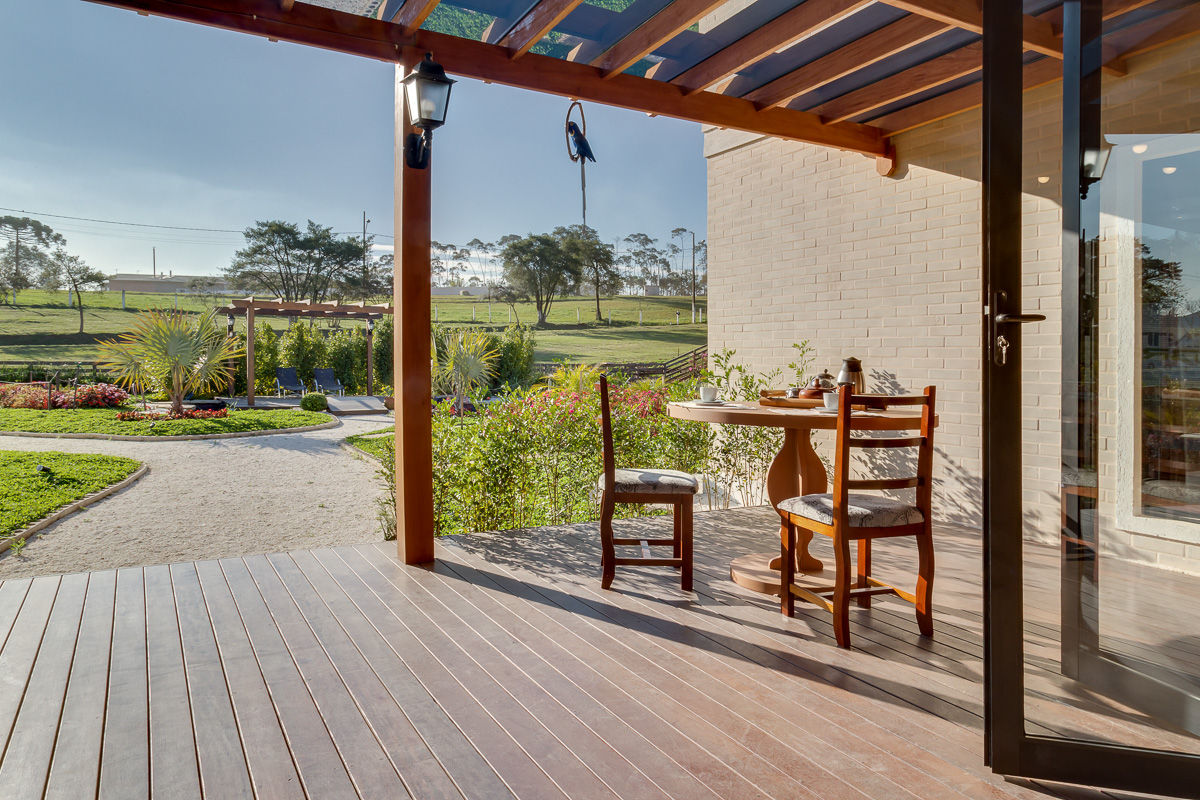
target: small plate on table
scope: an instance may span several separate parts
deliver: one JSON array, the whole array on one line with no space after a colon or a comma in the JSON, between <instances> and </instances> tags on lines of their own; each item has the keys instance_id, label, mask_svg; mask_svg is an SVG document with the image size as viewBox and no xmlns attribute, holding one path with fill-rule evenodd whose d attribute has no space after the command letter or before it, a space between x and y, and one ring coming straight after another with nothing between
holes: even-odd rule
<instances>
[{"instance_id":1,"label":"small plate on table","mask_svg":"<svg viewBox=\"0 0 1200 800\"><path fill-rule=\"evenodd\" d=\"M719 400L709 401L696 400L692 402L697 406L710 407L717 407L727 405L726 401Z\"/></svg>"}]
</instances>

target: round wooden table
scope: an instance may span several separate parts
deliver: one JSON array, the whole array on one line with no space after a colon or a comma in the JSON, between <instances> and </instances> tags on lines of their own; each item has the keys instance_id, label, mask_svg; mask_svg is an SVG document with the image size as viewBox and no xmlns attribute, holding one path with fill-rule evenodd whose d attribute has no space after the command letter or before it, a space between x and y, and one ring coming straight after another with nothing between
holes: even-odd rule
<instances>
[{"instance_id":1,"label":"round wooden table","mask_svg":"<svg viewBox=\"0 0 1200 800\"><path fill-rule=\"evenodd\" d=\"M768 471L766 479L767 497L776 510L780 502L799 495L823 493L829 490L826 469L812 446L811 436L812 430L836 430L836 414L816 409L797 409L762 405L754 401L707 405L696 402L677 402L667 404L668 416L698 422L783 428L784 440ZM776 552L750 554L734 559L731 565L731 580L746 588L765 593L779 594L780 555ZM901 431L919 428L920 413L885 410L886 411L854 411L854 430L883 431ZM797 537L797 571L820 572L824 564L807 552L813 535L811 531L799 530ZM780 537L786 536L786 524L781 514Z\"/></svg>"}]
</instances>

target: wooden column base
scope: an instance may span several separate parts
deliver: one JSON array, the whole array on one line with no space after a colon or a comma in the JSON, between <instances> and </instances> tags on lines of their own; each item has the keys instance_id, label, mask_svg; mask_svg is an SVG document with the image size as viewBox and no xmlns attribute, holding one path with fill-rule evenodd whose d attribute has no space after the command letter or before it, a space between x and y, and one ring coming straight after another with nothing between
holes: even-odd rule
<instances>
[{"instance_id":1,"label":"wooden column base","mask_svg":"<svg viewBox=\"0 0 1200 800\"><path fill-rule=\"evenodd\" d=\"M754 553L738 557L731 562L730 571L730 580L744 588L765 594L780 595L780 575L779 568L780 556L776 553ZM803 572L822 572L822 566L820 561L811 558L811 563L806 563L807 569L799 570Z\"/></svg>"}]
</instances>

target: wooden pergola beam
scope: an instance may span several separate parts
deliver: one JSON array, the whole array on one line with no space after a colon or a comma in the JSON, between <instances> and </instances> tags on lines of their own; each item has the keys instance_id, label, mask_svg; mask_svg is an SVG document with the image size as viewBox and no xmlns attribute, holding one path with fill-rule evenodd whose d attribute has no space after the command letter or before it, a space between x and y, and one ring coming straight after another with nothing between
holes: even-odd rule
<instances>
[{"instance_id":1,"label":"wooden pergola beam","mask_svg":"<svg viewBox=\"0 0 1200 800\"><path fill-rule=\"evenodd\" d=\"M978 34L983 33L983 14L977 0L881 0L887 5ZM1063 58L1062 41L1049 21L1028 15L1023 15L1023 44L1026 50L1036 52L1059 59Z\"/></svg>"},{"instance_id":2,"label":"wooden pergola beam","mask_svg":"<svg viewBox=\"0 0 1200 800\"><path fill-rule=\"evenodd\" d=\"M705 89L772 54L801 40L871 4L872 0L809 0L791 9L675 77L671 82L691 94Z\"/></svg>"},{"instance_id":3,"label":"wooden pergola beam","mask_svg":"<svg viewBox=\"0 0 1200 800\"><path fill-rule=\"evenodd\" d=\"M910 68L824 103L811 110L831 122L847 120L981 70L983 53L982 42L976 42Z\"/></svg>"},{"instance_id":4,"label":"wooden pergola beam","mask_svg":"<svg viewBox=\"0 0 1200 800\"><path fill-rule=\"evenodd\" d=\"M541 0L500 39L498 44L507 48L514 59L522 56L574 10L583 0Z\"/></svg>"},{"instance_id":5,"label":"wooden pergola beam","mask_svg":"<svg viewBox=\"0 0 1200 800\"><path fill-rule=\"evenodd\" d=\"M829 54L775 79L747 94L745 98L765 108L780 106L794 99L865 67L929 40L953 28L943 23L914 15L903 18L865 36Z\"/></svg>"},{"instance_id":6,"label":"wooden pergola beam","mask_svg":"<svg viewBox=\"0 0 1200 800\"><path fill-rule=\"evenodd\" d=\"M604 79L609 79L621 73L682 31L690 27L712 11L724 4L725 0L675 0L640 25L591 62L602 70Z\"/></svg>"},{"instance_id":7,"label":"wooden pergola beam","mask_svg":"<svg viewBox=\"0 0 1200 800\"><path fill-rule=\"evenodd\" d=\"M419 29L438 4L439 0L407 0L391 20L392 23L398 25L407 34Z\"/></svg>"},{"instance_id":8,"label":"wooden pergola beam","mask_svg":"<svg viewBox=\"0 0 1200 800\"><path fill-rule=\"evenodd\" d=\"M687 97L674 85L621 73L607 80L597 67L530 53L514 61L506 48L425 30L404 34L398 26L366 17L299 2L285 15L273 0L89 0L99 3L396 63L406 57L413 62L426 52L433 52L440 63L452 74L716 126L832 147L873 156L886 156L889 150L883 131L870 126L848 123L827 125L816 115L783 108L760 110L748 100L706 92Z\"/></svg>"}]
</instances>

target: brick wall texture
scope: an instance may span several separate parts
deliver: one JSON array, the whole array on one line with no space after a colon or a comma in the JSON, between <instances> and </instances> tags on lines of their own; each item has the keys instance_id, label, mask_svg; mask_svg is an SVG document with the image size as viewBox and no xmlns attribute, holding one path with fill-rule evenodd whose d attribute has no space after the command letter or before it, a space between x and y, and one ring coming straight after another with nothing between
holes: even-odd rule
<instances>
[{"instance_id":1,"label":"brick wall texture","mask_svg":"<svg viewBox=\"0 0 1200 800\"><path fill-rule=\"evenodd\" d=\"M808 339L818 355L814 366L836 372L844 356L862 359L870 390L893 392L937 385L940 426L936 434L936 510L943 520L970 526L980 525L981 459L981 204L980 113L974 110L905 133L894 139L900 166L892 178L877 175L873 159L828 148L726 131L707 131L710 350L735 349L740 360L760 372L784 366L793 359L792 342ZM1023 309L1047 314L1048 322L1024 329L1024 485L1027 535L1058 537L1060 464L1061 256L1061 85L1055 84L1025 94ZM1186 42L1131 59L1129 76L1106 81L1106 132L1152 133L1199 130L1200 66L1193 43ZM1134 559L1156 561L1158 549L1176 550L1165 538L1116 532L1109 545ZM1115 275L1106 274L1102 358L1115 374L1116 332ZM1113 461L1115 393L1107 383L1101 450ZM1101 470L1101 506L1111 506L1116 468L1110 464Z\"/></svg>"}]
</instances>

